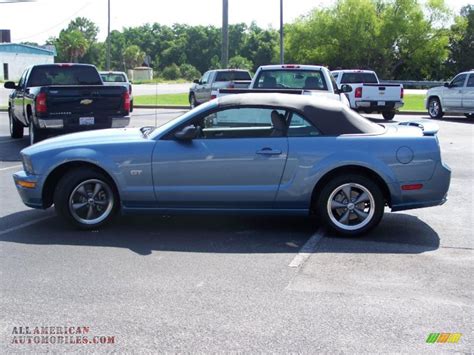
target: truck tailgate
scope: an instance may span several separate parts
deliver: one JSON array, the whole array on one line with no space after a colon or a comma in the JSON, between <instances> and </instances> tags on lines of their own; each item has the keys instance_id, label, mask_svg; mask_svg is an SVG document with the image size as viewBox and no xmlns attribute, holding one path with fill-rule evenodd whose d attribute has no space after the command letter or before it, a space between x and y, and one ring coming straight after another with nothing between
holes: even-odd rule
<instances>
[{"instance_id":1,"label":"truck tailgate","mask_svg":"<svg viewBox=\"0 0 474 355\"><path fill-rule=\"evenodd\" d=\"M123 95L127 89L123 86L111 86L96 85L92 86L51 86L44 88L47 98L48 114L61 114L69 116L81 115L102 116L109 116L119 114L124 112L123 107Z\"/></svg>"},{"instance_id":2,"label":"truck tailgate","mask_svg":"<svg viewBox=\"0 0 474 355\"><path fill-rule=\"evenodd\" d=\"M401 101L401 92L402 86L395 84L363 84L362 89L362 101Z\"/></svg>"}]
</instances>

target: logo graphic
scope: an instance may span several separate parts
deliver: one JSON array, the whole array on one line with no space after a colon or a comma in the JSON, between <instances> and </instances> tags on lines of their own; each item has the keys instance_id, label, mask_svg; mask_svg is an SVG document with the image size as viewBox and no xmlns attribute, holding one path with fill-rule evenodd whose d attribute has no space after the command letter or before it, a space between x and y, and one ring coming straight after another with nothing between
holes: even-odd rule
<instances>
[{"instance_id":1,"label":"logo graphic","mask_svg":"<svg viewBox=\"0 0 474 355\"><path fill-rule=\"evenodd\" d=\"M458 343L462 335L461 333L430 333L426 339L426 343L432 344L433 343Z\"/></svg>"},{"instance_id":2,"label":"logo graphic","mask_svg":"<svg viewBox=\"0 0 474 355\"><path fill-rule=\"evenodd\" d=\"M80 104L87 105L91 104L93 101L94 100L88 99L84 99L80 101Z\"/></svg>"}]
</instances>

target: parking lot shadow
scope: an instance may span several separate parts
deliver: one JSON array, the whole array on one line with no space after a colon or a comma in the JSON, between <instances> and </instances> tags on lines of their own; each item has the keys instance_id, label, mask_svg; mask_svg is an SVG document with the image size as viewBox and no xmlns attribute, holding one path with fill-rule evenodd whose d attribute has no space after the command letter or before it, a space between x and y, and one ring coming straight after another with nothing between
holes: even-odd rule
<instances>
[{"instance_id":1,"label":"parking lot shadow","mask_svg":"<svg viewBox=\"0 0 474 355\"><path fill-rule=\"evenodd\" d=\"M206 253L296 253L316 231L319 227L315 219L304 217L267 217L215 216L160 216L120 217L111 225L96 231L83 231L75 230L55 216L31 226L7 233L0 233L0 240L8 242L43 245L68 245L127 248L141 255L148 255L155 251L162 251ZM324 240L324 248L316 252L353 253L403 253L414 254L437 249L439 245L439 238L436 232L428 225L414 216L398 214L386 214L380 226L369 234L360 238L344 238L328 235ZM27 211L3 218L11 220L20 219Z\"/></svg>"},{"instance_id":2,"label":"parking lot shadow","mask_svg":"<svg viewBox=\"0 0 474 355\"><path fill-rule=\"evenodd\" d=\"M0 161L20 161L21 159L20 155L20 151L28 146L29 146L29 139L27 134L25 134L25 137L21 139L13 139L8 136L0 136Z\"/></svg>"}]
</instances>

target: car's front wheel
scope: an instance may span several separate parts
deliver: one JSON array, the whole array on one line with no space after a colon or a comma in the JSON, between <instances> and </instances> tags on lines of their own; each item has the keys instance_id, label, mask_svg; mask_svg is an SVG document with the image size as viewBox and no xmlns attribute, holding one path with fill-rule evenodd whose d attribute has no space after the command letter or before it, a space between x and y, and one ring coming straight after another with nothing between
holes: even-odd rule
<instances>
[{"instance_id":1,"label":"car's front wheel","mask_svg":"<svg viewBox=\"0 0 474 355\"><path fill-rule=\"evenodd\" d=\"M442 118L444 114L442 110L441 104L438 98L434 97L429 99L428 106L428 112L431 118L438 119Z\"/></svg>"},{"instance_id":2,"label":"car's front wheel","mask_svg":"<svg viewBox=\"0 0 474 355\"><path fill-rule=\"evenodd\" d=\"M114 216L119 205L119 201L112 181L100 172L90 168L76 169L69 172L59 181L54 194L54 204L57 213L73 225L81 229L93 229L101 226L109 222Z\"/></svg>"},{"instance_id":3,"label":"car's front wheel","mask_svg":"<svg viewBox=\"0 0 474 355\"><path fill-rule=\"evenodd\" d=\"M14 117L12 112L10 108L8 111L9 121L9 125L11 138L17 139L19 138L23 138L24 132L24 128L22 124L17 121Z\"/></svg>"},{"instance_id":4,"label":"car's front wheel","mask_svg":"<svg viewBox=\"0 0 474 355\"><path fill-rule=\"evenodd\" d=\"M382 192L379 185L364 175L354 174L347 174L345 175L340 175L332 179L323 187L321 192L317 201L316 211L326 225L339 234L350 236L356 236L367 232L379 224L383 214L385 202Z\"/></svg>"},{"instance_id":5,"label":"car's front wheel","mask_svg":"<svg viewBox=\"0 0 474 355\"><path fill-rule=\"evenodd\" d=\"M194 93L191 93L189 97L189 101L191 109L192 108L194 108L198 106L198 104L196 100L195 95Z\"/></svg>"}]
</instances>

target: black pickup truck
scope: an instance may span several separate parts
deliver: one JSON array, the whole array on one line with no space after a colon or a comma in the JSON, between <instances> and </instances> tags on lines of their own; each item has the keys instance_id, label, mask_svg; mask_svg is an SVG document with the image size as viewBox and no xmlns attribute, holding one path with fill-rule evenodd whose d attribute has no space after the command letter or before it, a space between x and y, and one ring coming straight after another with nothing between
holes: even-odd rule
<instances>
[{"instance_id":1,"label":"black pickup truck","mask_svg":"<svg viewBox=\"0 0 474 355\"><path fill-rule=\"evenodd\" d=\"M31 66L24 71L18 84L9 81L4 84L5 88L15 90L10 94L8 110L10 123L11 138L23 138L24 127L29 127L30 144L33 144L49 136L86 130L128 126L130 119L130 96L127 88L123 86L105 86L95 66L83 64L46 64Z\"/></svg>"}]
</instances>

